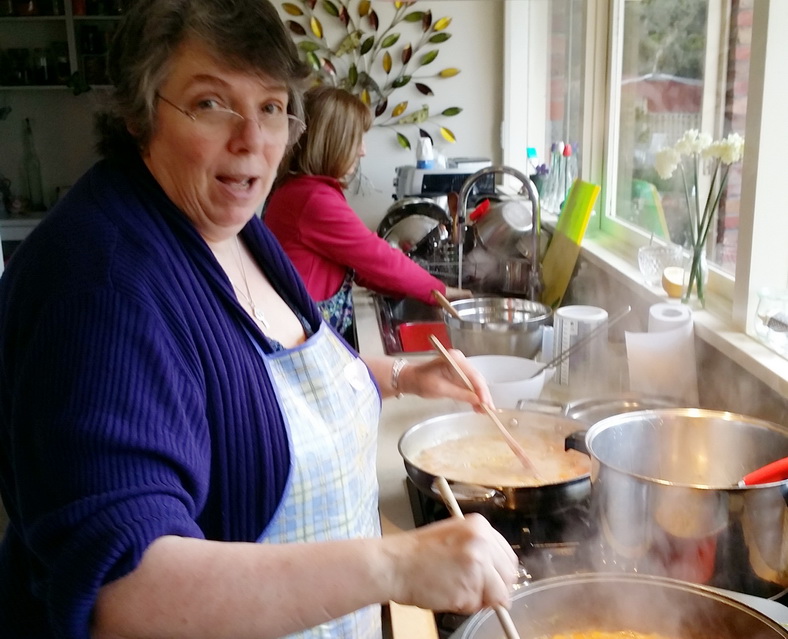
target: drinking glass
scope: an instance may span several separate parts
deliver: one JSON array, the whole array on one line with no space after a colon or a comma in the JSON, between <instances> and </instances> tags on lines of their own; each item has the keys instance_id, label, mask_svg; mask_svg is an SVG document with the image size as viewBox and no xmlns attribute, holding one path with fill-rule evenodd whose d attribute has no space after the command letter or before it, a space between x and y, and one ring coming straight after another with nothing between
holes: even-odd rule
<instances>
[{"instance_id":1,"label":"drinking glass","mask_svg":"<svg viewBox=\"0 0 788 639\"><path fill-rule=\"evenodd\" d=\"M782 355L788 357L788 289L763 288L758 292L759 300L756 311L755 326L755 332L758 337L771 348Z\"/></svg>"}]
</instances>

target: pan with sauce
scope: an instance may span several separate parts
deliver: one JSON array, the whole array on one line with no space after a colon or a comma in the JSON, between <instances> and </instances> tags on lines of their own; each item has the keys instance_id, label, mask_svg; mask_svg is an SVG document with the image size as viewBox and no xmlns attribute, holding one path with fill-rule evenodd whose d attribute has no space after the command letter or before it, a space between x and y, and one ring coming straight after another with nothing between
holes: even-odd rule
<instances>
[{"instance_id":1,"label":"pan with sauce","mask_svg":"<svg viewBox=\"0 0 788 639\"><path fill-rule=\"evenodd\" d=\"M539 431L528 431L514 434L514 438L523 446L537 470L539 477L528 471L520 462L500 435L490 434L468 435L439 443L423 450L414 457L414 463L426 472L459 482L486 485L516 487L525 487L559 483L590 473L590 461L588 457L574 450L565 451L563 438L554 433Z\"/></svg>"}]
</instances>

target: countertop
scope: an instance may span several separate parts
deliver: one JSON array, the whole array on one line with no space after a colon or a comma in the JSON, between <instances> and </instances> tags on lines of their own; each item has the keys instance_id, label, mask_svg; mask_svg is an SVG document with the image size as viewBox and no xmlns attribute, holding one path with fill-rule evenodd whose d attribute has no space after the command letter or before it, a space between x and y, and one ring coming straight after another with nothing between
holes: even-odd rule
<instances>
[{"instance_id":1,"label":"countertop","mask_svg":"<svg viewBox=\"0 0 788 639\"><path fill-rule=\"evenodd\" d=\"M399 398L390 398L383 401L379 433L377 471L380 488L380 512L383 535L392 534L415 527L405 487L406 471L397 447L400 436L411 426L431 416L463 410L459 404L450 400L427 400L414 396ZM411 606L404 606L392 603L390 609L392 639L437 639L438 635L432 612ZM365 289L356 288L353 293L360 352L365 357L383 356L384 352L378 328L371 296ZM408 359L425 358L421 355L409 356Z\"/></svg>"}]
</instances>

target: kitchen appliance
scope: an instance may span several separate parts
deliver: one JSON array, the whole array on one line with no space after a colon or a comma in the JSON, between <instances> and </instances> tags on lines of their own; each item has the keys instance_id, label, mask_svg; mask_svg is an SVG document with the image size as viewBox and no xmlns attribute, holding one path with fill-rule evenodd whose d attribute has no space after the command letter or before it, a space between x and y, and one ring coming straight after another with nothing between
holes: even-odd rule
<instances>
[{"instance_id":1,"label":"kitchen appliance","mask_svg":"<svg viewBox=\"0 0 788 639\"><path fill-rule=\"evenodd\" d=\"M394 198L398 200L408 196L419 195L447 194L451 192L459 192L464 182L476 171L491 164L488 159L480 158L474 158L460 164L443 168L421 168L411 165L405 165L397 167L393 184L395 188ZM490 177L476 185L474 193L475 198L476 196L496 193L494 177Z\"/></svg>"},{"instance_id":2,"label":"kitchen appliance","mask_svg":"<svg viewBox=\"0 0 788 639\"><path fill-rule=\"evenodd\" d=\"M788 639L788 630L779 624L788 620L783 606L773 602L741 601L735 593L718 591L679 581L644 575L621 575L594 573L548 579L516 592L512 598L510 615L519 633L524 637L550 637L556 633L632 631L649 636L653 634L678 639ZM500 639L500 626L492 610L486 609L472 616L450 639ZM768 610L767 614L754 606Z\"/></svg>"},{"instance_id":3,"label":"kitchen appliance","mask_svg":"<svg viewBox=\"0 0 788 639\"><path fill-rule=\"evenodd\" d=\"M743 415L691 408L634 411L604 419L592 426L583 437L566 441L571 447L588 450L592 464L592 517L599 527L602 558L607 569L676 578L768 598L784 597L788 589L788 480L744 487L737 486L742 476L777 459L788 456L788 431L779 425Z\"/></svg>"}]
</instances>

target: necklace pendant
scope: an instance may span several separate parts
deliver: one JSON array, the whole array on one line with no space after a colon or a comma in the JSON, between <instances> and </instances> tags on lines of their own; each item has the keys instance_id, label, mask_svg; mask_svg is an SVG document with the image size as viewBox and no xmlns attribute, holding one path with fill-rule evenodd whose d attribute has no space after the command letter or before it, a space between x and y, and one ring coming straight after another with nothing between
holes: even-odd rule
<instances>
[{"instance_id":1,"label":"necklace pendant","mask_svg":"<svg viewBox=\"0 0 788 639\"><path fill-rule=\"evenodd\" d=\"M266 328L270 327L263 311L254 306L253 311L254 317Z\"/></svg>"}]
</instances>

